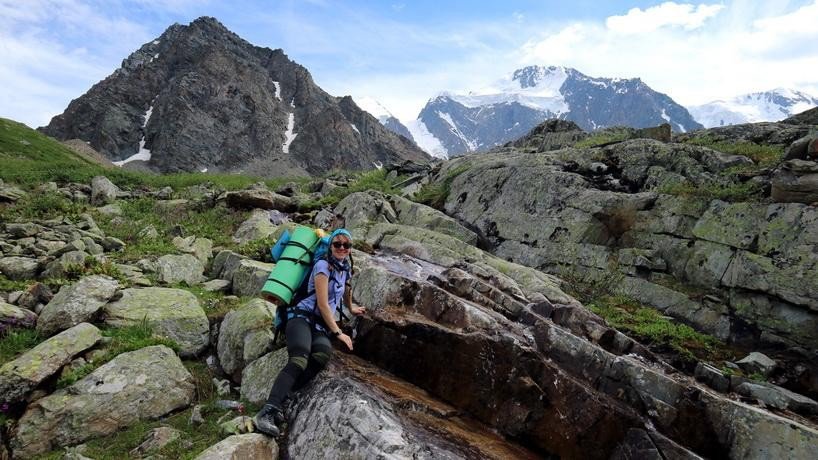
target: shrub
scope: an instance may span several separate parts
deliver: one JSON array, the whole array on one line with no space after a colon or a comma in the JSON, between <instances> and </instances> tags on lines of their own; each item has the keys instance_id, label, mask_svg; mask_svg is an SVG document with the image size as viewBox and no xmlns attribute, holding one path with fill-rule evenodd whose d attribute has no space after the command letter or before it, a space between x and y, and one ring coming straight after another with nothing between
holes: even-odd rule
<instances>
[{"instance_id":1,"label":"shrub","mask_svg":"<svg viewBox=\"0 0 818 460\"><path fill-rule=\"evenodd\" d=\"M657 188L657 192L671 195L694 199L698 199L707 202L717 199L730 202L738 202L758 200L762 198L762 189L759 184L751 182L737 183L731 182L723 183L713 182L709 184L698 186L686 181L680 181L663 184Z\"/></svg>"},{"instance_id":2,"label":"shrub","mask_svg":"<svg viewBox=\"0 0 818 460\"><path fill-rule=\"evenodd\" d=\"M0 365L4 364L12 360L19 354L32 348L38 344L43 340L35 330L29 329L5 330L0 335Z\"/></svg>"},{"instance_id":3,"label":"shrub","mask_svg":"<svg viewBox=\"0 0 818 460\"><path fill-rule=\"evenodd\" d=\"M617 131L613 132L607 131L602 131L604 132L595 133L584 139L578 142L573 146L576 148L587 148L600 146L616 142L621 142L626 140L630 137L626 131Z\"/></svg>"},{"instance_id":4,"label":"shrub","mask_svg":"<svg viewBox=\"0 0 818 460\"><path fill-rule=\"evenodd\" d=\"M624 296L608 296L599 297L595 302L588 304L588 308L603 318L613 327L628 332L652 346L660 348L668 348L678 353L682 360L690 362L700 359L711 359L718 355L724 348L724 344L711 336L697 332L689 326L676 323L656 310Z\"/></svg>"},{"instance_id":5,"label":"shrub","mask_svg":"<svg viewBox=\"0 0 818 460\"><path fill-rule=\"evenodd\" d=\"M711 136L706 135L692 137L684 142L689 144L702 146L725 153L735 155L743 155L753 160L759 168L766 167L776 164L782 159L784 152L784 147L777 145L773 145L759 144L748 141L737 141L733 142L723 141L718 141Z\"/></svg>"},{"instance_id":6,"label":"shrub","mask_svg":"<svg viewBox=\"0 0 818 460\"><path fill-rule=\"evenodd\" d=\"M446 176L440 181L430 183L423 186L415 195L413 200L419 203L424 204L437 209L443 209L451 191L451 185L458 176L470 169L470 165L461 165L447 172Z\"/></svg>"}]
</instances>

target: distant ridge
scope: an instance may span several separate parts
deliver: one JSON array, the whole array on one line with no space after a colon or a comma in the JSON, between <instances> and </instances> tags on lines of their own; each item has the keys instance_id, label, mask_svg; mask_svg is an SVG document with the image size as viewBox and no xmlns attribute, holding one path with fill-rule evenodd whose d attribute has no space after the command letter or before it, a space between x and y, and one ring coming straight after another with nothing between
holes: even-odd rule
<instances>
[{"instance_id":1,"label":"distant ridge","mask_svg":"<svg viewBox=\"0 0 818 460\"><path fill-rule=\"evenodd\" d=\"M490 87L463 94L442 93L429 101L419 114L417 123L409 127L428 131L448 157L468 153L485 151L520 137L546 119L556 118L573 121L586 131L619 125L640 128L669 123L674 131L682 132L701 128L686 109L666 95L653 90L638 78L628 79L590 77L572 68L553 66L530 66L519 69ZM418 143L428 151L432 143ZM414 138L418 139L419 135L413 130Z\"/></svg>"}]
</instances>

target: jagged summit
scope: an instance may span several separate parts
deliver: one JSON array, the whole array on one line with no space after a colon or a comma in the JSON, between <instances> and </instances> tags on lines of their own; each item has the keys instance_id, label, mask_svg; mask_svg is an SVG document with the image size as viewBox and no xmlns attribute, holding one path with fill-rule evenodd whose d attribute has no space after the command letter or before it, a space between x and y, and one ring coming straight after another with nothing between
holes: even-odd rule
<instances>
[{"instance_id":1,"label":"jagged summit","mask_svg":"<svg viewBox=\"0 0 818 460\"><path fill-rule=\"evenodd\" d=\"M118 164L134 163L161 172L187 171L240 172L266 176L318 174L331 169L370 169L373 165L405 160L426 161L429 157L408 140L395 135L355 104L329 95L314 83L308 70L289 59L283 50L254 46L229 30L214 17L201 17L187 25L175 24L123 60L122 66L71 103L63 114L56 116L42 131L59 139L80 138Z\"/></svg>"},{"instance_id":2,"label":"jagged summit","mask_svg":"<svg viewBox=\"0 0 818 460\"><path fill-rule=\"evenodd\" d=\"M639 78L611 78L591 77L570 67L533 65L518 69L487 87L455 94L444 92L431 99L419 114L417 123L410 125L416 138L426 139L418 144L434 155L454 156L472 152L481 152L521 137L547 118L570 119L586 131L619 125L641 128L669 123L674 131L681 132L702 128L684 108L666 95L653 90Z\"/></svg>"}]
</instances>

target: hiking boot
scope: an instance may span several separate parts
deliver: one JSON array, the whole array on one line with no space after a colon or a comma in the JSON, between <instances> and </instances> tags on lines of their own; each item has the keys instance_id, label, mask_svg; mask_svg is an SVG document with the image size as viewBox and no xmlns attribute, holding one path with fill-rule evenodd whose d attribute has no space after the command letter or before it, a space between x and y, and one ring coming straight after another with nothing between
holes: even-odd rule
<instances>
[{"instance_id":1,"label":"hiking boot","mask_svg":"<svg viewBox=\"0 0 818 460\"><path fill-rule=\"evenodd\" d=\"M272 437L278 437L280 434L280 430L277 425L282 423L284 419L281 409L278 408L270 404L265 404L262 409L258 412L254 418L254 423L259 431Z\"/></svg>"}]
</instances>

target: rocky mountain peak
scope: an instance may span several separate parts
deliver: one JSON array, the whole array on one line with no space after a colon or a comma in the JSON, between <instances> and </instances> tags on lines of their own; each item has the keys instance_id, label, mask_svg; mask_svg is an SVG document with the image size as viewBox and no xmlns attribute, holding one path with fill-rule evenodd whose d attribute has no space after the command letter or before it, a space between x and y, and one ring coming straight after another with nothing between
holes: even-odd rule
<instances>
[{"instance_id":1,"label":"rocky mountain peak","mask_svg":"<svg viewBox=\"0 0 818 460\"><path fill-rule=\"evenodd\" d=\"M572 69L559 66L542 66L534 65L515 70L512 75L512 81L518 81L521 89L536 87L543 80L549 77L563 77Z\"/></svg>"},{"instance_id":2,"label":"rocky mountain peak","mask_svg":"<svg viewBox=\"0 0 818 460\"><path fill-rule=\"evenodd\" d=\"M82 139L114 162L162 172L184 171L241 172L263 176L319 174L329 169L368 169L375 165L405 160L426 161L430 157L377 123L366 123L366 129L361 129L364 112L355 104L331 96L315 84L308 70L289 59L283 51L254 46L229 30L213 17L202 17L187 25L174 24L156 39L145 44L122 61L122 66L71 103L63 114L56 116L42 131L59 139Z\"/></svg>"}]
</instances>

